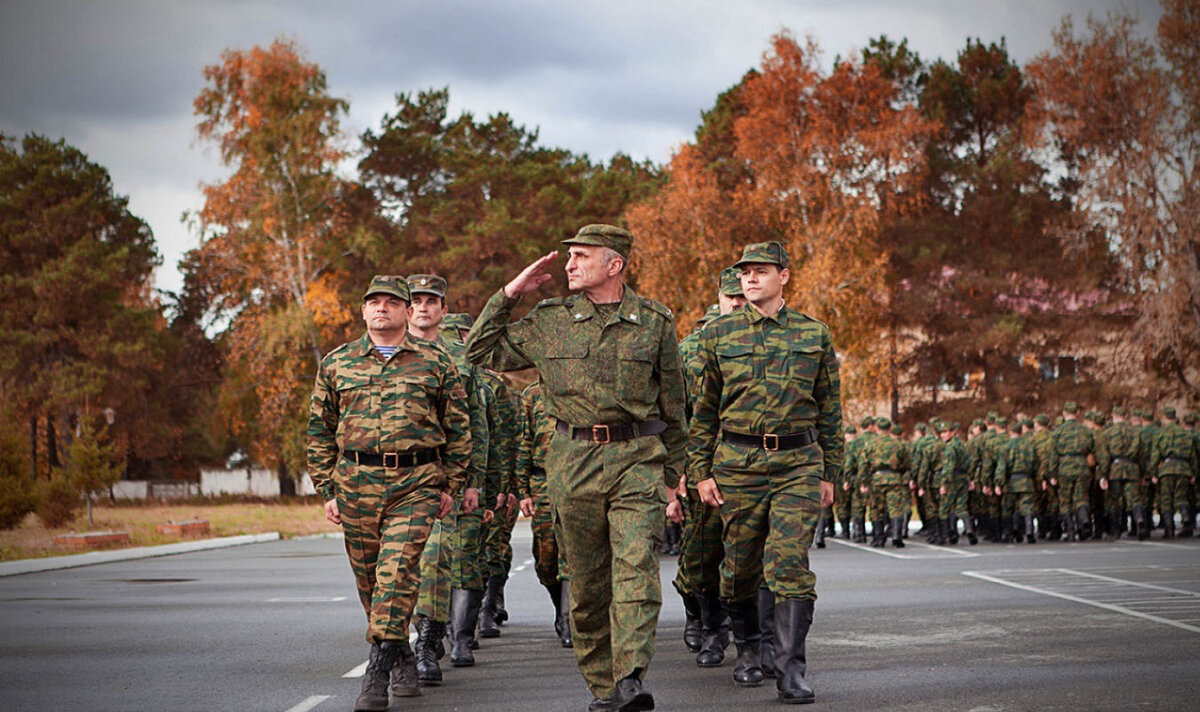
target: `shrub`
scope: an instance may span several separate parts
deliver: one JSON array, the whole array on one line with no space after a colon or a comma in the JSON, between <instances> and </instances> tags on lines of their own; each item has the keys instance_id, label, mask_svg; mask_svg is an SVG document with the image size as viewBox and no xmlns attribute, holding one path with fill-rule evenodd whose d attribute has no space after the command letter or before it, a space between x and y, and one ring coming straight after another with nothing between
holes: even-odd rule
<instances>
[{"instance_id":1,"label":"shrub","mask_svg":"<svg viewBox=\"0 0 1200 712\"><path fill-rule=\"evenodd\" d=\"M80 503L80 494L78 486L74 484L65 472L56 469L49 479L39 483L37 514L47 528L60 528L74 521L76 511Z\"/></svg>"},{"instance_id":2,"label":"shrub","mask_svg":"<svg viewBox=\"0 0 1200 712\"><path fill-rule=\"evenodd\" d=\"M10 529L20 524L26 515L35 509L37 501L33 489L28 463L28 452L15 428L0 428L0 529ZM13 422L10 412L1 413L5 422Z\"/></svg>"}]
</instances>

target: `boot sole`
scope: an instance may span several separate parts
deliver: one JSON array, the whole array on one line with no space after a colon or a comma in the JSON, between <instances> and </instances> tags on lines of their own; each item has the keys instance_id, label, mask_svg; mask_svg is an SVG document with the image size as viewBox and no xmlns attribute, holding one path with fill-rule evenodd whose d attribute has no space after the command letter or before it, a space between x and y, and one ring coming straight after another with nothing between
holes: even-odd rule
<instances>
[{"instance_id":1,"label":"boot sole","mask_svg":"<svg viewBox=\"0 0 1200 712\"><path fill-rule=\"evenodd\" d=\"M703 668L711 668L722 667L724 660L722 660L715 662L711 662L705 663L698 661L696 663L697 666Z\"/></svg>"},{"instance_id":2,"label":"boot sole","mask_svg":"<svg viewBox=\"0 0 1200 712\"><path fill-rule=\"evenodd\" d=\"M484 639L499 638L501 635L501 631L497 629L493 631L480 631L479 637Z\"/></svg>"},{"instance_id":3,"label":"boot sole","mask_svg":"<svg viewBox=\"0 0 1200 712\"><path fill-rule=\"evenodd\" d=\"M655 709L655 703L652 694L648 692L642 692L624 703L614 708L623 712L641 712Z\"/></svg>"},{"instance_id":4,"label":"boot sole","mask_svg":"<svg viewBox=\"0 0 1200 712\"><path fill-rule=\"evenodd\" d=\"M802 698L790 698L779 695L778 700L785 704L810 704L815 702L815 696Z\"/></svg>"},{"instance_id":5,"label":"boot sole","mask_svg":"<svg viewBox=\"0 0 1200 712\"><path fill-rule=\"evenodd\" d=\"M452 659L450 664L454 667L471 667L475 665L475 660L456 660Z\"/></svg>"}]
</instances>

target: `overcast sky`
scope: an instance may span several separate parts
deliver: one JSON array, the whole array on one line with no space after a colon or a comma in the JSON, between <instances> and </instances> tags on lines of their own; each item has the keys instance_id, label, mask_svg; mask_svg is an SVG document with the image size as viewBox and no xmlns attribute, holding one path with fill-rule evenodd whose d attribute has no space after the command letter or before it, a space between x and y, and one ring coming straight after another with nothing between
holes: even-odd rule
<instances>
[{"instance_id":1,"label":"overcast sky","mask_svg":"<svg viewBox=\"0 0 1200 712\"><path fill-rule=\"evenodd\" d=\"M197 241L179 221L183 212L201 207L199 184L226 176L212 147L197 142L191 102L202 87L202 67L218 62L223 49L266 45L279 36L295 39L326 72L331 94L350 100L350 112L342 126L355 147L362 130L377 126L398 92L450 86L452 115L467 109L480 117L506 110L518 124L539 129L543 145L563 147L605 161L617 151L662 163L693 134L702 111L760 60L771 35L783 29L816 37L830 61L836 54L849 55L880 34L905 39L925 59L954 58L970 36L989 42L1006 38L1011 54L1022 64L1051 46L1051 32L1063 16L1124 10L1140 18L1142 33L1151 34L1162 11L1154 0L889 0L885 2L813 0L520 0L391 0L286 2L282 0L0 0L0 132L14 137L33 132L68 141L111 172L117 193L129 196L131 211L151 224L163 259L155 285L176 291L183 283L175 264Z\"/></svg>"}]
</instances>

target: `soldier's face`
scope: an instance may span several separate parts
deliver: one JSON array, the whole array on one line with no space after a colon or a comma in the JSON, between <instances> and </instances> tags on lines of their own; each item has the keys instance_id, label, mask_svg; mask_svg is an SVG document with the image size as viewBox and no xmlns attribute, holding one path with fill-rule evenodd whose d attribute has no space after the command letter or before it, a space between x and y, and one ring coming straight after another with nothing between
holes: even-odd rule
<instances>
[{"instance_id":1,"label":"soldier's face","mask_svg":"<svg viewBox=\"0 0 1200 712\"><path fill-rule=\"evenodd\" d=\"M385 332L406 329L408 304L403 300L391 295L379 294L369 295L362 305L362 315L367 328L371 331Z\"/></svg>"},{"instance_id":2,"label":"soldier's face","mask_svg":"<svg viewBox=\"0 0 1200 712\"><path fill-rule=\"evenodd\" d=\"M448 310L442 298L432 294L420 293L413 295L409 318L414 326L421 329L429 329L436 328L447 314Z\"/></svg>"},{"instance_id":3,"label":"soldier's face","mask_svg":"<svg viewBox=\"0 0 1200 712\"><path fill-rule=\"evenodd\" d=\"M726 315L743 306L746 302L745 296L730 296L722 293L718 293L718 306L720 315Z\"/></svg>"},{"instance_id":4,"label":"soldier's face","mask_svg":"<svg viewBox=\"0 0 1200 712\"><path fill-rule=\"evenodd\" d=\"M780 269L777 265L752 263L742 266L740 277L744 295L748 301L757 305L768 305L781 296L783 287L789 279L789 273L787 269Z\"/></svg>"},{"instance_id":5,"label":"soldier's face","mask_svg":"<svg viewBox=\"0 0 1200 712\"><path fill-rule=\"evenodd\" d=\"M603 247L590 245L572 245L568 251L568 259L565 267L568 283L568 288L573 291L579 291L601 286L619 272L619 267L614 260L606 265L603 259L605 253Z\"/></svg>"}]
</instances>

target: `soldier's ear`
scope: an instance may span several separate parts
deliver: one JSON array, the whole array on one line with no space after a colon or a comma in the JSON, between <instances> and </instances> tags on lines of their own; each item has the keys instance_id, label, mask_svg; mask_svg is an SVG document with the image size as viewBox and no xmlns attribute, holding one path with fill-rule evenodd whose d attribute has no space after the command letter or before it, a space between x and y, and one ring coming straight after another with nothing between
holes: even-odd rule
<instances>
[{"instance_id":1,"label":"soldier's ear","mask_svg":"<svg viewBox=\"0 0 1200 712\"><path fill-rule=\"evenodd\" d=\"M786 285L790 277L790 271L786 268L781 268L780 271L780 281L781 285Z\"/></svg>"}]
</instances>

